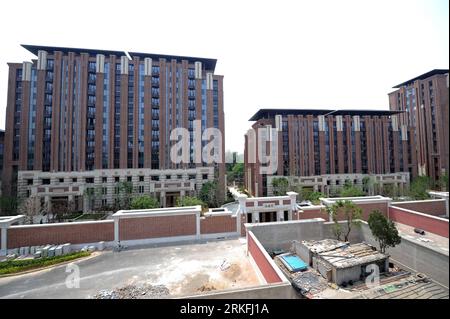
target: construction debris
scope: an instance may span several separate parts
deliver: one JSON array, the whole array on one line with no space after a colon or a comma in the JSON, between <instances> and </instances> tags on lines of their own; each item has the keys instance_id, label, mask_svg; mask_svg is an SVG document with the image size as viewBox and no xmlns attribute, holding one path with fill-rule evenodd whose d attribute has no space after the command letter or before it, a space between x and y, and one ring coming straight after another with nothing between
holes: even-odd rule
<instances>
[{"instance_id":1,"label":"construction debris","mask_svg":"<svg viewBox=\"0 0 450 319\"><path fill-rule=\"evenodd\" d=\"M170 295L169 289L163 285L152 285L148 283L141 284L133 284L127 285L123 287L112 290L100 290L97 294L93 296L93 299L156 299L165 298Z\"/></svg>"}]
</instances>

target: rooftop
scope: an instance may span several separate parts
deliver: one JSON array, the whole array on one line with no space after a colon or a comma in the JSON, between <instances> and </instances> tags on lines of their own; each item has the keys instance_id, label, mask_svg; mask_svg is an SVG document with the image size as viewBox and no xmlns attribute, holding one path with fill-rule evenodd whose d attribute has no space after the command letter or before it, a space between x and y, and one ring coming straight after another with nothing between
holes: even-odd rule
<instances>
[{"instance_id":1,"label":"rooftop","mask_svg":"<svg viewBox=\"0 0 450 319\"><path fill-rule=\"evenodd\" d=\"M399 88L406 85L410 84L417 80L422 80L435 75L440 74L444 74L449 73L449 70L447 69L435 69L433 70L432 70L423 74L409 80L395 86L392 88Z\"/></svg>"},{"instance_id":2,"label":"rooftop","mask_svg":"<svg viewBox=\"0 0 450 319\"><path fill-rule=\"evenodd\" d=\"M335 109L309 109L305 108L297 109L291 109L271 108L265 109L259 109L248 121L258 121L259 119L276 117L274 115L281 115L285 116L290 115L311 115L315 116L322 115L347 115L351 116L355 115L364 116L390 116L394 114L402 113L402 111L378 110L368 110L360 109L356 110L346 109L341 110Z\"/></svg>"},{"instance_id":3,"label":"rooftop","mask_svg":"<svg viewBox=\"0 0 450 319\"><path fill-rule=\"evenodd\" d=\"M36 45L22 44L21 46L26 49L33 54L37 56L39 50L42 50L50 52L59 51L63 52L65 54L72 52L78 54L83 53L87 53L91 55L100 54L106 55L127 56L126 51L103 50L97 49L78 48L64 47L46 46ZM127 52L132 58L135 57L144 58L148 57L157 60L163 58L169 61L174 59L181 62L181 60L186 60L192 63L199 61L204 65L205 69L213 71L215 70L217 60L213 59L196 57L184 56L169 55L148 53Z\"/></svg>"},{"instance_id":4,"label":"rooftop","mask_svg":"<svg viewBox=\"0 0 450 319\"><path fill-rule=\"evenodd\" d=\"M321 258L336 268L346 268L377 261L382 260L387 258L387 255L383 254L379 252L373 247L367 244L363 243L354 244L335 249L331 251L327 251L319 254Z\"/></svg>"},{"instance_id":5,"label":"rooftop","mask_svg":"<svg viewBox=\"0 0 450 319\"><path fill-rule=\"evenodd\" d=\"M346 246L348 246L348 243L332 239L322 239L324 240L320 240L316 241L317 240L302 241L302 244L306 247L311 251L318 254Z\"/></svg>"}]
</instances>

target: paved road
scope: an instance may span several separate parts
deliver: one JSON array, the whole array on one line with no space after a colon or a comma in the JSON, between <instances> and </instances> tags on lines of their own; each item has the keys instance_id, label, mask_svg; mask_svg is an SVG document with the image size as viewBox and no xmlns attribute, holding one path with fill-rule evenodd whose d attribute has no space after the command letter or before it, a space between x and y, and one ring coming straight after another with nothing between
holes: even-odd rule
<instances>
[{"instance_id":1,"label":"paved road","mask_svg":"<svg viewBox=\"0 0 450 319\"><path fill-rule=\"evenodd\" d=\"M166 284L172 291L188 293L189 283L187 279L192 278L196 274L209 275L213 278L224 258L242 260L248 263L245 257L245 246L239 239L188 245L182 245L151 248L147 247L127 250L120 252L105 251L98 256L85 260L73 262L80 267L80 288L66 288L66 277L72 273L66 271L68 265L61 265L54 268L33 273L12 277L0 278L0 298L89 298L102 289L110 289L140 280L146 280L154 284ZM243 283L243 285L250 285L253 283ZM254 271L247 267L247 271Z\"/></svg>"}]
</instances>

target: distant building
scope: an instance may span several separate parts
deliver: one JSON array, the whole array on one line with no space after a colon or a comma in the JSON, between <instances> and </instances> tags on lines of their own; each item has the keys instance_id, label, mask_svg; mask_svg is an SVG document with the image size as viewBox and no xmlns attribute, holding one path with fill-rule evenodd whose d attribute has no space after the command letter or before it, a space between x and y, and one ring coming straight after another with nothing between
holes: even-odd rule
<instances>
[{"instance_id":1,"label":"distant building","mask_svg":"<svg viewBox=\"0 0 450 319\"><path fill-rule=\"evenodd\" d=\"M346 180L350 180L353 184L362 185L364 177L371 176L377 184L395 184L400 190L409 184L410 173L416 165L413 158L409 156L411 147L407 126L398 122L403 111L367 110L333 110L311 109L260 109L249 121L256 121L245 137L245 186L255 196L269 196L273 194L272 182L273 178L282 176L286 177L291 185L297 185L327 194L334 188L343 186ZM272 174L261 173L260 168L266 166L257 159L252 162L252 155L260 152L259 147L264 151L272 147L273 144L277 155L277 171ZM272 140L259 146L258 138L265 129L276 129L277 135L276 143Z\"/></svg>"},{"instance_id":2,"label":"distant building","mask_svg":"<svg viewBox=\"0 0 450 319\"><path fill-rule=\"evenodd\" d=\"M441 175L449 173L449 69L435 69L395 86L396 91L389 93L389 103L391 111L401 111L405 112L399 118L399 124L408 126L408 134L410 138L413 152L411 154L413 162L418 164L412 168L412 176L421 175L428 175L436 182Z\"/></svg>"},{"instance_id":3,"label":"distant building","mask_svg":"<svg viewBox=\"0 0 450 319\"><path fill-rule=\"evenodd\" d=\"M0 130L0 197L2 194L2 179L1 177L3 172L4 158L4 140L5 132L4 130ZM1 207L0 209L1 211Z\"/></svg>"},{"instance_id":4,"label":"distant building","mask_svg":"<svg viewBox=\"0 0 450 319\"><path fill-rule=\"evenodd\" d=\"M6 115L5 150L3 177L3 190L8 195L24 197L34 194L46 202L56 201L61 202L74 201L75 207L86 209L86 203L83 194L88 188L99 188L101 195L95 201L94 206L110 206L114 204L118 181L131 181L136 194L149 194L158 198L163 206L174 206L178 197L197 194L204 182L218 180L221 189L225 190L224 181L225 169L224 162L215 165L193 159L197 151L193 144L196 124L200 129L200 135L208 128L217 128L224 136L223 87L223 76L214 74L216 59L131 52L23 45L26 49L38 57L34 61L19 63L9 63L8 97ZM184 128L189 132L190 146L188 150L190 161L178 164L170 159L171 146L177 142L170 140L170 132L176 128ZM222 157L225 148L222 139Z\"/></svg>"}]
</instances>

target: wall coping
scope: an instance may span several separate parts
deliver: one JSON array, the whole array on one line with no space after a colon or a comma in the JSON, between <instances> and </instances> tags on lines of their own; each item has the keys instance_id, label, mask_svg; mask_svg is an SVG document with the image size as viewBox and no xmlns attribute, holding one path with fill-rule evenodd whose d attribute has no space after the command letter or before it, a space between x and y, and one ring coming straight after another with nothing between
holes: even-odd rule
<instances>
[{"instance_id":1,"label":"wall coping","mask_svg":"<svg viewBox=\"0 0 450 319\"><path fill-rule=\"evenodd\" d=\"M24 228L37 228L42 227L63 226L83 225L92 224L114 223L114 220L102 220L98 221L91 221L73 222L53 223L40 224L22 225L13 225L9 227L9 229Z\"/></svg>"},{"instance_id":2,"label":"wall coping","mask_svg":"<svg viewBox=\"0 0 450 319\"><path fill-rule=\"evenodd\" d=\"M410 204L424 202L445 202L446 200L442 198L438 199L431 199L423 200L405 201L400 201L390 203L393 205L400 204Z\"/></svg>"},{"instance_id":3,"label":"wall coping","mask_svg":"<svg viewBox=\"0 0 450 319\"><path fill-rule=\"evenodd\" d=\"M113 219L128 218L148 217L161 216L169 216L190 215L195 214L199 215L201 211L201 205L191 206L172 208L143 209L139 210L121 210L112 215Z\"/></svg>"},{"instance_id":4,"label":"wall coping","mask_svg":"<svg viewBox=\"0 0 450 319\"><path fill-rule=\"evenodd\" d=\"M323 209L327 207L324 205L314 205L310 206L299 206L299 211L301 211L299 212L304 211L310 210Z\"/></svg>"},{"instance_id":5,"label":"wall coping","mask_svg":"<svg viewBox=\"0 0 450 319\"><path fill-rule=\"evenodd\" d=\"M424 213L419 212L404 208L396 206L389 206L392 208L396 209L413 214L418 215L429 218L434 219L438 221L443 221L447 223L449 223L449 220L447 219L435 216Z\"/></svg>"},{"instance_id":6,"label":"wall coping","mask_svg":"<svg viewBox=\"0 0 450 319\"><path fill-rule=\"evenodd\" d=\"M326 205L331 205L340 200L344 201L347 200L351 201L355 203L367 204L372 203L389 203L393 200L392 199L388 197L384 197L380 195L375 195L377 196L372 196L352 197L348 197L326 198L320 198L320 201Z\"/></svg>"}]
</instances>

